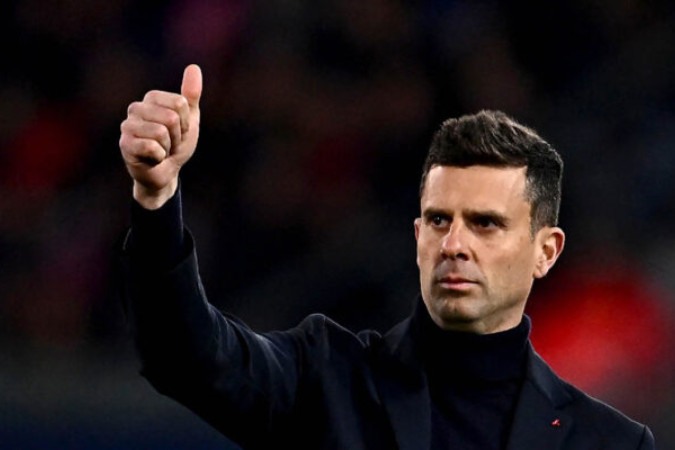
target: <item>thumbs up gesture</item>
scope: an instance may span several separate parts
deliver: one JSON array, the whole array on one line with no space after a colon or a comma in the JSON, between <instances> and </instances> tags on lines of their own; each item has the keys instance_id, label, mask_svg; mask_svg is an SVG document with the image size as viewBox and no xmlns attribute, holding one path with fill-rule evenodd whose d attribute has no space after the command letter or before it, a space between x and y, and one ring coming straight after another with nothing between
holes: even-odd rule
<instances>
[{"instance_id":1,"label":"thumbs up gesture","mask_svg":"<svg viewBox=\"0 0 675 450\"><path fill-rule=\"evenodd\" d=\"M200 117L199 102L202 90L202 78L201 69L196 65L190 65L184 70L180 94L162 91L149 91L141 101L131 103L128 108L127 117L121 125L120 149L127 168L134 181L133 196L146 209L157 209L173 196L178 186L178 175L181 168L191 157L195 150L198 141Z\"/></svg>"}]
</instances>

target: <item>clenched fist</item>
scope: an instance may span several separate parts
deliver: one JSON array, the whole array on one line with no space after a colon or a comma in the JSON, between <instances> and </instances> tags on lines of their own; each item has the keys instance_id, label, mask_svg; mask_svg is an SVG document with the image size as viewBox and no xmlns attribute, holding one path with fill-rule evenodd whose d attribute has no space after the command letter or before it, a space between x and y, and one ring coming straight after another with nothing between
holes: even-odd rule
<instances>
[{"instance_id":1,"label":"clenched fist","mask_svg":"<svg viewBox=\"0 0 675 450\"><path fill-rule=\"evenodd\" d=\"M194 153L198 141L200 117L199 102L202 90L202 78L201 69L196 65L189 65L184 71L180 94L162 91L149 91L140 102L134 102L129 105L127 118L121 123L120 149L127 168L134 181L133 197L146 209L157 209L173 196L177 188L179 171Z\"/></svg>"}]
</instances>

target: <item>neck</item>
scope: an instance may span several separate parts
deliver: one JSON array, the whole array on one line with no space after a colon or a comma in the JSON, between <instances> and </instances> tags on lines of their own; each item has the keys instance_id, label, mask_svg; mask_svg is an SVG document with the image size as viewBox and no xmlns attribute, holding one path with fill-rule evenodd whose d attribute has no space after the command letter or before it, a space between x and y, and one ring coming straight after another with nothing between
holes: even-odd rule
<instances>
[{"instance_id":1,"label":"neck","mask_svg":"<svg viewBox=\"0 0 675 450\"><path fill-rule=\"evenodd\" d=\"M521 321L515 327L494 333L484 334L442 329L431 319L424 304L420 301L414 316L414 324L415 342L428 370L444 373L451 377L492 380L519 378L524 374L527 351L529 343L530 322L528 316L521 316Z\"/></svg>"}]
</instances>

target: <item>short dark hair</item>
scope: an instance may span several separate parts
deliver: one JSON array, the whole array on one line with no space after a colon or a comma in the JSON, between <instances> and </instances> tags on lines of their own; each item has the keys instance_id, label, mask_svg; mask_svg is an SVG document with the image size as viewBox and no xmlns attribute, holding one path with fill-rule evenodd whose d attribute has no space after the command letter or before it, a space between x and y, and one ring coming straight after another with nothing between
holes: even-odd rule
<instances>
[{"instance_id":1,"label":"short dark hair","mask_svg":"<svg viewBox=\"0 0 675 450\"><path fill-rule=\"evenodd\" d=\"M531 227L533 232L544 226L557 226L560 205L563 162L556 150L533 130L519 123L501 111L484 110L474 114L446 120L434 134L431 145L423 166L420 188L420 197L423 193L428 172L435 166L467 167L477 165L496 167L526 167L526 197L531 206Z\"/></svg>"}]
</instances>

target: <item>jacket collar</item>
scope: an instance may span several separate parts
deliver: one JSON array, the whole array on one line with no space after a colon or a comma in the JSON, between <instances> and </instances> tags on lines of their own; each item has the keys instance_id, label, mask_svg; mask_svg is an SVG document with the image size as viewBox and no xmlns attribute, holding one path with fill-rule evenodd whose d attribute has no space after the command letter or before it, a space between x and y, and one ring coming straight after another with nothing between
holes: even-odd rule
<instances>
[{"instance_id":1,"label":"jacket collar","mask_svg":"<svg viewBox=\"0 0 675 450\"><path fill-rule=\"evenodd\" d=\"M410 317L390 330L383 338L374 355L376 361L373 367L376 377L378 390L384 407L389 416L396 440L401 450L416 450L429 448L430 444L431 422L431 409L428 385L420 360L415 355L413 342L410 331L411 323Z\"/></svg>"},{"instance_id":2,"label":"jacket collar","mask_svg":"<svg viewBox=\"0 0 675 450\"><path fill-rule=\"evenodd\" d=\"M401 450L414 450L429 448L431 428L431 410L429 390L422 363L416 355L411 334L412 318L409 317L386 333L375 350L376 363L374 367L379 392L385 409L389 415L395 436ZM534 350L528 341L528 358L526 376L517 402L507 450L515 450L523 448L545 448L553 450L559 449L573 425L572 418L561 410L573 400L561 380Z\"/></svg>"}]
</instances>

